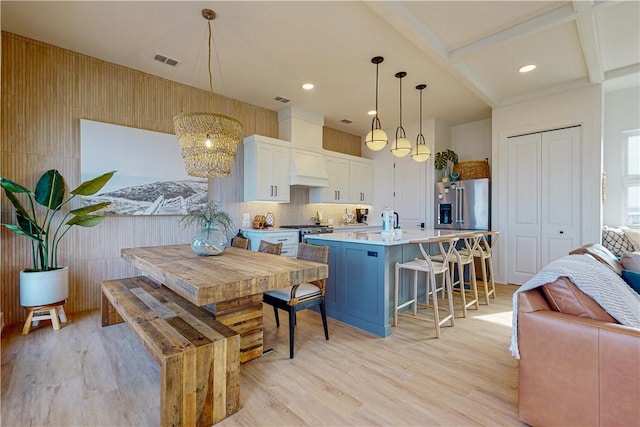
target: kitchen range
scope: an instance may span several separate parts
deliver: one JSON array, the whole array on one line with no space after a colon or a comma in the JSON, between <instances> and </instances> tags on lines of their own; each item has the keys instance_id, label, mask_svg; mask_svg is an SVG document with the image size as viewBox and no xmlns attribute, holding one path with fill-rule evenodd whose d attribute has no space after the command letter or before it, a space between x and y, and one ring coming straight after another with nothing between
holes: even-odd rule
<instances>
[{"instance_id":1,"label":"kitchen range","mask_svg":"<svg viewBox=\"0 0 640 427\"><path fill-rule=\"evenodd\" d=\"M286 229L293 229L291 230L297 229L299 232L299 242L302 242L307 235L316 234L329 233L333 233L333 228L326 225L284 225L279 228Z\"/></svg>"}]
</instances>

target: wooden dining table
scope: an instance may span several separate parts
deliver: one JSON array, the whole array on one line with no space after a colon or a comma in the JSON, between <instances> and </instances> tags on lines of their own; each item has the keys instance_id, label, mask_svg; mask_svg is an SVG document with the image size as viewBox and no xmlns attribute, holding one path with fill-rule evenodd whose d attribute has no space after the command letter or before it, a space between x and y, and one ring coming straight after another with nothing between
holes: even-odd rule
<instances>
[{"instance_id":1,"label":"wooden dining table","mask_svg":"<svg viewBox=\"0 0 640 427\"><path fill-rule=\"evenodd\" d=\"M232 247L227 248L220 256L200 256L194 253L188 244L147 247L127 248L121 249L121 257L142 272L167 287L195 305L206 306L217 320L230 327L241 335L240 362L246 362L261 356L263 352L262 294L267 291L328 277L328 268L326 264L250 251Z\"/></svg>"}]
</instances>

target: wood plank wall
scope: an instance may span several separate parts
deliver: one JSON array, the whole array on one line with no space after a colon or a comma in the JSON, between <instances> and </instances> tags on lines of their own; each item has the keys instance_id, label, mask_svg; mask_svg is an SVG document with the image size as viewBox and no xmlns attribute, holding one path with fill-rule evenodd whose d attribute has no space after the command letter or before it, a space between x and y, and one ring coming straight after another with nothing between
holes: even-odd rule
<instances>
[{"instance_id":1,"label":"wood plank wall","mask_svg":"<svg viewBox=\"0 0 640 427\"><path fill-rule=\"evenodd\" d=\"M327 150L335 151L356 156L361 156L361 136L351 134L327 127L323 127L323 148Z\"/></svg>"},{"instance_id":2,"label":"wood plank wall","mask_svg":"<svg viewBox=\"0 0 640 427\"><path fill-rule=\"evenodd\" d=\"M2 32L0 175L32 188L44 170L56 168L63 174L70 189L80 184L80 119L85 119L174 134L172 117L181 112L211 110L209 93L204 91L6 32ZM120 248L188 243L195 231L180 227L177 216L110 216L96 228L72 230L62 243L60 255L63 263L70 267L70 296L65 309L70 313L99 307L101 281L136 275L136 270L120 259ZM18 272L30 264L30 252L27 239L18 237L1 226L0 261L0 309L7 324L23 322L26 314L19 304ZM213 111L235 117L243 123L243 137L253 134L278 137L278 113L215 94ZM242 147L240 147L230 177L210 180L210 196L223 203L237 224L241 224L241 212L255 211L251 203L242 203ZM13 223L15 215L10 202L2 195L0 209L0 218L3 223ZM338 130L330 134L330 150L354 153L342 150L348 137ZM306 197L299 197L299 201L283 206L283 216L294 217L293 212L304 212Z\"/></svg>"}]
</instances>

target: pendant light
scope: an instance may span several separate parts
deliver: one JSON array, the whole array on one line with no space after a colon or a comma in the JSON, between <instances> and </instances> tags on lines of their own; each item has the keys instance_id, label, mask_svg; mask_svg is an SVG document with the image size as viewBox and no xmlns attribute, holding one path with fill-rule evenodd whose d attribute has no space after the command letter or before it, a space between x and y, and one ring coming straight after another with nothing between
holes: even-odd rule
<instances>
[{"instance_id":1,"label":"pendant light","mask_svg":"<svg viewBox=\"0 0 640 427\"><path fill-rule=\"evenodd\" d=\"M411 151L411 145L410 141L406 138L406 134L404 129L402 126L402 79L408 74L403 71L395 74L395 77L399 79L400 106L399 110L400 114L399 121L399 125L397 129L396 128L395 140L391 148L391 152L394 156L399 157L404 157L408 155Z\"/></svg>"},{"instance_id":2,"label":"pendant light","mask_svg":"<svg viewBox=\"0 0 640 427\"><path fill-rule=\"evenodd\" d=\"M424 162L431 156L431 151L429 147L426 143L423 135L422 124L423 112L422 95L422 91L428 86L425 84L420 84L416 86L416 89L420 91L420 129L416 139L416 146L414 151L411 156L416 162Z\"/></svg>"},{"instance_id":3,"label":"pendant light","mask_svg":"<svg viewBox=\"0 0 640 427\"><path fill-rule=\"evenodd\" d=\"M224 177L230 174L233 162L240 140L242 129L241 122L225 115L209 113L183 113L174 117L174 126L176 135L179 141L181 154L185 163L185 168L188 175L197 177L210 178ZM211 68L211 41L212 37L211 22L216 16L215 12L209 9L203 9L201 13L208 22L208 67L211 109L214 110L214 103L213 84Z\"/></svg>"},{"instance_id":4,"label":"pendant light","mask_svg":"<svg viewBox=\"0 0 640 427\"><path fill-rule=\"evenodd\" d=\"M376 76L375 115L372 121L371 130L366 136L365 141L366 146L373 151L378 151L385 147L388 141L386 133L381 129L381 125L378 116L378 70L379 64L383 62L384 58L380 56L377 56L371 59L371 62L376 65Z\"/></svg>"}]
</instances>

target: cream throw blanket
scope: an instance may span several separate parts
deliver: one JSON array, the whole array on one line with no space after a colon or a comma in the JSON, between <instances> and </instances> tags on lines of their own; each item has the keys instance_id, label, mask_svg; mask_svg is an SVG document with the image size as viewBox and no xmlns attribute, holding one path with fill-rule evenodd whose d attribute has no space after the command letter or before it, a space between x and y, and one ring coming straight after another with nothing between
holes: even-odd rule
<instances>
[{"instance_id":1,"label":"cream throw blanket","mask_svg":"<svg viewBox=\"0 0 640 427\"><path fill-rule=\"evenodd\" d=\"M513 327L510 351L516 359L520 358L518 349L517 332L518 293L532 289L554 281L563 276L567 277L583 292L594 300L608 313L622 325L640 328L640 294L636 293L625 281L608 267L590 256L586 255L568 255L551 263L546 266L532 278L521 286L513 295Z\"/></svg>"}]
</instances>

